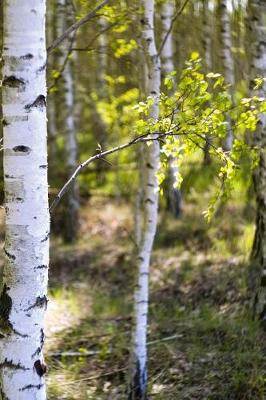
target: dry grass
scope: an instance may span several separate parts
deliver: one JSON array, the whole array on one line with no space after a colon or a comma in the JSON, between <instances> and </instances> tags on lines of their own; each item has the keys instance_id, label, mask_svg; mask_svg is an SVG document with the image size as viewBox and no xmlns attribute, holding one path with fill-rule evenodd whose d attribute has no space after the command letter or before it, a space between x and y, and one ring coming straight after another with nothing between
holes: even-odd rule
<instances>
[{"instance_id":1,"label":"dry grass","mask_svg":"<svg viewBox=\"0 0 266 400\"><path fill-rule=\"evenodd\" d=\"M175 220L162 214L152 262L149 341L160 340L149 345L149 382L151 399L176 400L261 400L266 398L265 378L265 334L249 317L247 309L248 299L245 283L247 257L252 242L253 226L249 221L244 219L241 208L234 205L223 209L209 227L200 214L196 214L193 206L186 207L182 220ZM53 334L52 346L46 350L50 368L49 379L49 399L86 400L125 399L126 371L129 356L133 289L134 285L134 266L131 259L132 245L130 238L132 231L132 223L129 206L103 203L89 203L82 211L82 233L80 242L75 246L65 246L56 241L52 247L51 292L52 303L57 305L48 312L48 324L62 327ZM53 357L50 353L55 352L81 352L78 357ZM169 341L159 341L169 337ZM81 355L90 351L91 355Z\"/></svg>"}]
</instances>

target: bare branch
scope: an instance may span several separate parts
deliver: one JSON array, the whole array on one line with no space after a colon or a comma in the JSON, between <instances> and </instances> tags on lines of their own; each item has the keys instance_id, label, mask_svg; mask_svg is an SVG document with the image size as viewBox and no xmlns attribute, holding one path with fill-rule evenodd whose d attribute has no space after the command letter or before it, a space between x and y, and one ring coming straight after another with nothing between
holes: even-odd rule
<instances>
[{"instance_id":1,"label":"bare branch","mask_svg":"<svg viewBox=\"0 0 266 400\"><path fill-rule=\"evenodd\" d=\"M143 142L155 141L160 140L164 137L172 135L176 136L179 134L174 134L171 130L171 132L162 133L158 132L144 134L137 137L126 143L105 151L102 151L91 157L79 165L76 169L72 175L59 192L56 196L52 203L50 207L50 212L52 213L64 195L69 189L71 185L75 180L82 170L86 168L91 163L96 160L102 159L106 156L117 152L127 148L133 145Z\"/></svg>"},{"instance_id":2,"label":"bare branch","mask_svg":"<svg viewBox=\"0 0 266 400\"><path fill-rule=\"evenodd\" d=\"M55 77L53 83L47 88L48 93L54 88L59 80L60 80L70 58L73 50L72 46L74 42L75 38L75 35L73 35L71 39L70 45L64 60L63 64L62 64L58 73L58 76Z\"/></svg>"},{"instance_id":3,"label":"bare branch","mask_svg":"<svg viewBox=\"0 0 266 400\"><path fill-rule=\"evenodd\" d=\"M190 0L185 0L181 7L180 8L173 17L169 29L165 35L165 36L162 42L158 52L158 55L161 55L161 53L168 38L173 28L175 22L178 17L179 16L181 15L184 9Z\"/></svg>"},{"instance_id":4,"label":"bare branch","mask_svg":"<svg viewBox=\"0 0 266 400\"><path fill-rule=\"evenodd\" d=\"M72 25L59 37L54 41L52 45L48 47L47 51L48 55L50 53L56 48L70 35L82 26L88 22L97 15L97 12L101 9L107 4L108 4L110 0L105 0L97 6L94 10L89 12L88 14Z\"/></svg>"}]
</instances>

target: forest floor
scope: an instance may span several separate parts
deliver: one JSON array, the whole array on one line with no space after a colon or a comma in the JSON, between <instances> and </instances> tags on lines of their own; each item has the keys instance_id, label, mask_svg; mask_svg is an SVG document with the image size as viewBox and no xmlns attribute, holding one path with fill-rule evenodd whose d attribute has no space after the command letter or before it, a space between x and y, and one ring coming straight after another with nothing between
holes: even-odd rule
<instances>
[{"instance_id":1,"label":"forest floor","mask_svg":"<svg viewBox=\"0 0 266 400\"><path fill-rule=\"evenodd\" d=\"M251 318L248 309L249 300L246 289L247 264L254 231L254 215L242 207L234 205L224 206L210 225L206 224L201 209L192 202L184 207L182 219L175 219L162 211L152 261L150 311L149 324L149 399L166 400L247 400L266 399L266 346L265 333ZM47 328L46 357L49 367L48 382L49 400L107 400L126 399L125 393L132 324L132 305L135 269L132 260L133 243L131 239L132 229L131 211L127 205L108 201L90 201L82 212L81 240L75 245L63 245L58 238L52 241L50 283L50 299L46 324Z\"/></svg>"}]
</instances>

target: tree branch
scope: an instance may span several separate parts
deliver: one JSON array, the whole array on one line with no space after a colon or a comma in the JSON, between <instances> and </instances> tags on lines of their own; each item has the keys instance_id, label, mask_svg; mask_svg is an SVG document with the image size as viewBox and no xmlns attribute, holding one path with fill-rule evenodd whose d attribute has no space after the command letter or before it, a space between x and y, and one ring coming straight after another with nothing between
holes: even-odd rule
<instances>
[{"instance_id":1,"label":"tree branch","mask_svg":"<svg viewBox=\"0 0 266 400\"><path fill-rule=\"evenodd\" d=\"M111 0L105 0L97 6L94 10L89 12L88 14L72 25L60 36L53 42L51 46L48 47L47 51L48 55L50 53L56 48L72 33L88 22L97 15L97 12L105 6Z\"/></svg>"},{"instance_id":2,"label":"tree branch","mask_svg":"<svg viewBox=\"0 0 266 400\"><path fill-rule=\"evenodd\" d=\"M181 7L180 8L173 17L171 21L171 25L170 25L169 29L165 35L159 49L158 54L159 55L161 55L161 53L168 38L173 28L174 24L176 20L182 13L187 4L190 0L185 0Z\"/></svg>"},{"instance_id":3,"label":"tree branch","mask_svg":"<svg viewBox=\"0 0 266 400\"><path fill-rule=\"evenodd\" d=\"M54 199L50 207L50 212L52 213L64 195L69 189L71 185L75 180L82 170L86 168L90 164L94 161L101 159L106 156L117 152L127 148L133 145L143 142L155 141L160 140L165 137L171 135L177 136L179 134L175 134L171 131L172 132L160 133L156 132L152 133L147 133L139 136L126 143L105 151L102 151L86 160L78 166L72 175L58 193Z\"/></svg>"}]
</instances>

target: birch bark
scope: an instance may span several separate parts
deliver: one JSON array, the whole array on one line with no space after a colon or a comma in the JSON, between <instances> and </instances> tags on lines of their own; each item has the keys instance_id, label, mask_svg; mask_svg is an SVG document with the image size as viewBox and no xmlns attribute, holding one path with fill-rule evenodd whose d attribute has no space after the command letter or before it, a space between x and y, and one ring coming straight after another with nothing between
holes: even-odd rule
<instances>
[{"instance_id":1,"label":"birch bark","mask_svg":"<svg viewBox=\"0 0 266 400\"><path fill-rule=\"evenodd\" d=\"M106 18L104 16L100 16L98 25L100 34L98 40L98 51L96 63L97 63L97 75L96 77L97 87L96 87L98 99L101 101L106 100L107 94L107 89L105 77L107 73L108 69L108 57L107 55L108 39L106 31L108 26ZM97 142L98 142L103 150L107 148L108 134L108 128L105 122L102 117L98 111L97 106L97 102L92 101L91 108L93 123L93 128ZM97 165L97 174L98 182L100 185L105 183L106 177L107 164L103 162L99 162Z\"/></svg>"},{"instance_id":2,"label":"birch bark","mask_svg":"<svg viewBox=\"0 0 266 400\"><path fill-rule=\"evenodd\" d=\"M166 36L167 38L161 52L162 73L163 77L167 75L175 69L173 59L174 55L173 42L173 37L171 27L175 9L174 3L170 0L166 0L162 5L162 12L161 16L162 24L162 42ZM176 182L176 178L178 174L177 160L170 156L169 163L169 167L168 198L169 208L174 217L179 217L181 213L181 195L180 190L174 188L174 183Z\"/></svg>"},{"instance_id":3,"label":"birch bark","mask_svg":"<svg viewBox=\"0 0 266 400\"><path fill-rule=\"evenodd\" d=\"M49 166L56 161L56 136L57 132L56 125L56 98L55 100L56 93L51 93L53 94L48 94L49 100L47 105L48 125L47 127L48 131L48 148ZM46 23L46 36L48 44L53 43L57 36L57 15L56 2L51 2L48 6L47 12ZM50 55L48 62L47 69L48 77L50 72L56 69L56 57L55 52Z\"/></svg>"},{"instance_id":4,"label":"birch bark","mask_svg":"<svg viewBox=\"0 0 266 400\"><path fill-rule=\"evenodd\" d=\"M205 69L206 73L210 72L212 69L212 57L211 48L212 50L211 43L211 32L212 30L210 24L210 23L209 0L203 0L202 21L203 26L202 33L203 31L202 41L204 56L205 65ZM207 134L206 141L204 148L204 165L208 165L211 163L210 148L210 142L211 138Z\"/></svg>"},{"instance_id":5,"label":"birch bark","mask_svg":"<svg viewBox=\"0 0 266 400\"><path fill-rule=\"evenodd\" d=\"M251 279L251 286L255 292L254 309L254 314L266 324L266 115L264 114L259 116L259 122L255 136L255 143L259 150L259 164L257 169L254 174L254 182L257 208L256 229L251 256L251 263L250 267ZM248 7L248 23L249 49L251 57L250 74L252 78L254 86L254 78L259 77L266 77L266 31L265 27L266 15L266 6L264 0L249 0ZM266 96L266 81L261 89L261 96Z\"/></svg>"},{"instance_id":6,"label":"birch bark","mask_svg":"<svg viewBox=\"0 0 266 400\"><path fill-rule=\"evenodd\" d=\"M230 85L230 90L233 98L234 78L234 62L232 54L232 41L231 34L230 17L227 4L229 0L218 0L218 9L220 28L221 57L222 64L226 82ZM233 136L231 119L227 115L227 123L228 125L227 134L223 144L223 149L226 151L230 151L232 147L233 141Z\"/></svg>"},{"instance_id":7,"label":"birch bark","mask_svg":"<svg viewBox=\"0 0 266 400\"><path fill-rule=\"evenodd\" d=\"M43 322L47 301L47 284L49 247L49 220L48 199L46 129L46 81L45 0L12 1L4 0L3 74L2 104L3 108L5 207L6 215L5 262L2 286L0 290L0 399L5 400L42 400L46 399L44 376L46 367L43 361L42 351L44 339Z\"/></svg>"},{"instance_id":8,"label":"birch bark","mask_svg":"<svg viewBox=\"0 0 266 400\"><path fill-rule=\"evenodd\" d=\"M144 220L142 238L137 257L138 265L138 279L135 297L135 328L133 337L132 371L129 392L129 399L134 400L145 400L147 397L147 323L148 311L149 289L149 280L150 258L157 226L158 204L158 182L156 174L159 168L160 152L159 142L153 142L145 148L144 195L143 203L144 205ZM160 59L156 48L154 26L154 0L142 0L143 10L144 14L142 20L142 34L145 47L145 52L147 67L147 74L146 78L147 95L151 96L154 100L154 104L151 108L149 117L155 120L159 118L160 73Z\"/></svg>"}]
</instances>

